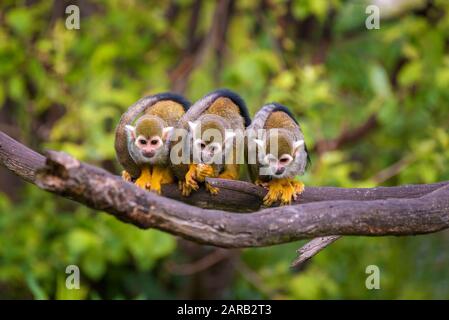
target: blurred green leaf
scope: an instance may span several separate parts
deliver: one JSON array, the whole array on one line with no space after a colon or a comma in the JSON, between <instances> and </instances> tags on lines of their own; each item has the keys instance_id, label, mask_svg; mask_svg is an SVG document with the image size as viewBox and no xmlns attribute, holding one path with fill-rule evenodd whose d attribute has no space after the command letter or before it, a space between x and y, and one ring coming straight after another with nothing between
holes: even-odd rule
<instances>
[{"instance_id":1,"label":"blurred green leaf","mask_svg":"<svg viewBox=\"0 0 449 320\"><path fill-rule=\"evenodd\" d=\"M11 27L17 32L24 35L30 33L31 31L33 22L33 18L31 12L26 8L15 8L8 12L7 17L6 15L6 20Z\"/></svg>"},{"instance_id":2,"label":"blurred green leaf","mask_svg":"<svg viewBox=\"0 0 449 320\"><path fill-rule=\"evenodd\" d=\"M35 299L40 300L46 300L49 298L48 297L44 291L39 285L35 278L30 274L28 274L26 278L27 283L28 287L32 293Z\"/></svg>"}]
</instances>

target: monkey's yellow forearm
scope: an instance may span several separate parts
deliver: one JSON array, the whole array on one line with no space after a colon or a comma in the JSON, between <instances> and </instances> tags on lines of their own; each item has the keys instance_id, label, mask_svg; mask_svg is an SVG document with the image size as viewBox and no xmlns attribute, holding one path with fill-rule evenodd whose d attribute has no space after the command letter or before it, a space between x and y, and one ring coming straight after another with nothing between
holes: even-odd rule
<instances>
[{"instance_id":1,"label":"monkey's yellow forearm","mask_svg":"<svg viewBox=\"0 0 449 320\"><path fill-rule=\"evenodd\" d=\"M169 167L155 166L154 165L152 169L151 181L151 185L150 190L156 192L156 193L161 194L161 185L171 183L175 180L174 179L173 175Z\"/></svg>"},{"instance_id":2,"label":"monkey's yellow forearm","mask_svg":"<svg viewBox=\"0 0 449 320\"><path fill-rule=\"evenodd\" d=\"M199 187L197 181L195 180L196 178L197 165L195 164L191 164L190 163L188 172L186 173L184 181L180 181L179 186L183 196L189 196L192 191L193 190L197 190Z\"/></svg>"},{"instance_id":3,"label":"monkey's yellow forearm","mask_svg":"<svg viewBox=\"0 0 449 320\"><path fill-rule=\"evenodd\" d=\"M140 188L149 190L151 187L151 181L152 177L151 168L148 166L143 166L141 170L141 174L139 178L135 181L135 184Z\"/></svg>"},{"instance_id":4,"label":"monkey's yellow forearm","mask_svg":"<svg viewBox=\"0 0 449 320\"><path fill-rule=\"evenodd\" d=\"M235 164L225 165L225 170L220 174L219 174L218 178L233 180L237 180L239 177L239 165Z\"/></svg>"}]
</instances>

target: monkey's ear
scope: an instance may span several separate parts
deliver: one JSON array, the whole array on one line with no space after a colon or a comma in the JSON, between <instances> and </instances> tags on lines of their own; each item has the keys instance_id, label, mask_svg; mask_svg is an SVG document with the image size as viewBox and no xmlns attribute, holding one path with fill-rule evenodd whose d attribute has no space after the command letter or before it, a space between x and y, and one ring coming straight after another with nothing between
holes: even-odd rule
<instances>
[{"instance_id":1,"label":"monkey's ear","mask_svg":"<svg viewBox=\"0 0 449 320\"><path fill-rule=\"evenodd\" d=\"M126 125L125 128L128 135L132 140L135 140L136 136L136 129L135 127L130 125Z\"/></svg>"},{"instance_id":2,"label":"monkey's ear","mask_svg":"<svg viewBox=\"0 0 449 320\"><path fill-rule=\"evenodd\" d=\"M304 140L298 140L293 143L293 154L296 155L298 154L300 147L304 145Z\"/></svg>"},{"instance_id":3,"label":"monkey's ear","mask_svg":"<svg viewBox=\"0 0 449 320\"><path fill-rule=\"evenodd\" d=\"M194 132L198 124L194 122L190 121L188 122L190 130L193 132Z\"/></svg>"},{"instance_id":4,"label":"monkey's ear","mask_svg":"<svg viewBox=\"0 0 449 320\"><path fill-rule=\"evenodd\" d=\"M265 146L265 142L263 140L259 139L253 139L253 140L259 147L264 148Z\"/></svg>"},{"instance_id":5,"label":"monkey's ear","mask_svg":"<svg viewBox=\"0 0 449 320\"><path fill-rule=\"evenodd\" d=\"M163 128L162 133L162 140L166 140L166 139L170 133L171 133L174 128L175 127L170 126L168 127Z\"/></svg>"}]
</instances>

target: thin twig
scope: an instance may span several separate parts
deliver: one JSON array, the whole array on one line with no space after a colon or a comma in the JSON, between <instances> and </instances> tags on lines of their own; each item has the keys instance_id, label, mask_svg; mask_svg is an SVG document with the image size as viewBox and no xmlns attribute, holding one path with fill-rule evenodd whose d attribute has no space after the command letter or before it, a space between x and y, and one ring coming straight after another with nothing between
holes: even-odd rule
<instances>
[{"instance_id":1,"label":"thin twig","mask_svg":"<svg viewBox=\"0 0 449 320\"><path fill-rule=\"evenodd\" d=\"M348 129L341 132L339 136L333 139L327 140L321 140L316 143L312 151L321 154L331 151L336 150L346 145L359 141L368 134L378 127L379 123L378 124L377 114L372 114L366 121L357 127L352 129Z\"/></svg>"},{"instance_id":2,"label":"thin twig","mask_svg":"<svg viewBox=\"0 0 449 320\"><path fill-rule=\"evenodd\" d=\"M403 169L405 167L412 163L415 158L413 155L406 155L406 156L390 166L380 171L373 176L370 180L374 182L376 184L380 184L386 181L400 173Z\"/></svg>"},{"instance_id":3,"label":"thin twig","mask_svg":"<svg viewBox=\"0 0 449 320\"><path fill-rule=\"evenodd\" d=\"M296 251L299 255L297 259L295 259L291 266L296 268L299 267L326 247L338 240L342 236L329 236L323 237L316 238L310 241L305 245Z\"/></svg>"},{"instance_id":4,"label":"thin twig","mask_svg":"<svg viewBox=\"0 0 449 320\"><path fill-rule=\"evenodd\" d=\"M242 277L258 290L260 292L261 292L270 299L271 299L275 296L276 292L272 289L266 286L265 282L263 280L260 276L259 274L258 274L249 267L247 266L245 262L240 259L236 262L236 267L238 272L242 275Z\"/></svg>"},{"instance_id":5,"label":"thin twig","mask_svg":"<svg viewBox=\"0 0 449 320\"><path fill-rule=\"evenodd\" d=\"M168 271L174 274L179 275L187 276L195 274L203 271L215 265L221 261L227 258L233 254L233 250L230 250L218 248L211 253L192 263L177 265L173 263L168 264L167 267Z\"/></svg>"}]
</instances>

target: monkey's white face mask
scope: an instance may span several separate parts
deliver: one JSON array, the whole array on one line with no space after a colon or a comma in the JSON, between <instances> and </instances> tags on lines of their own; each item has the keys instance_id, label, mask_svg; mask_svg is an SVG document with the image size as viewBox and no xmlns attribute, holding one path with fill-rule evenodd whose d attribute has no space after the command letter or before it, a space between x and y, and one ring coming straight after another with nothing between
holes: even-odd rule
<instances>
[{"instance_id":1,"label":"monkey's white face mask","mask_svg":"<svg viewBox=\"0 0 449 320\"><path fill-rule=\"evenodd\" d=\"M217 129L208 129L204 131L202 137L201 135L200 124L193 122L189 122L190 132L192 144L193 158L194 162L209 164L225 164L225 156L229 149L229 144L231 144L232 140L235 136L235 133L226 130L224 139L221 131Z\"/></svg>"},{"instance_id":2,"label":"monkey's white face mask","mask_svg":"<svg viewBox=\"0 0 449 320\"><path fill-rule=\"evenodd\" d=\"M157 164L167 164L169 152L166 140L169 135L172 131L174 127L167 127L162 129L162 136L154 135L156 136L146 137L143 135L136 136L136 127L127 124L126 128L128 145L128 149L131 157L136 164L148 164L152 165Z\"/></svg>"},{"instance_id":3,"label":"monkey's white face mask","mask_svg":"<svg viewBox=\"0 0 449 320\"><path fill-rule=\"evenodd\" d=\"M285 153L278 156L270 153L266 154L266 141L259 139L254 139L254 141L258 147L258 159L260 166L259 171L259 175L264 176L271 176L277 179L286 178L290 178L294 177L297 173L299 169L299 165L297 161L294 161L298 158L304 144L304 140L300 140L293 142L293 146L291 154Z\"/></svg>"}]
</instances>

